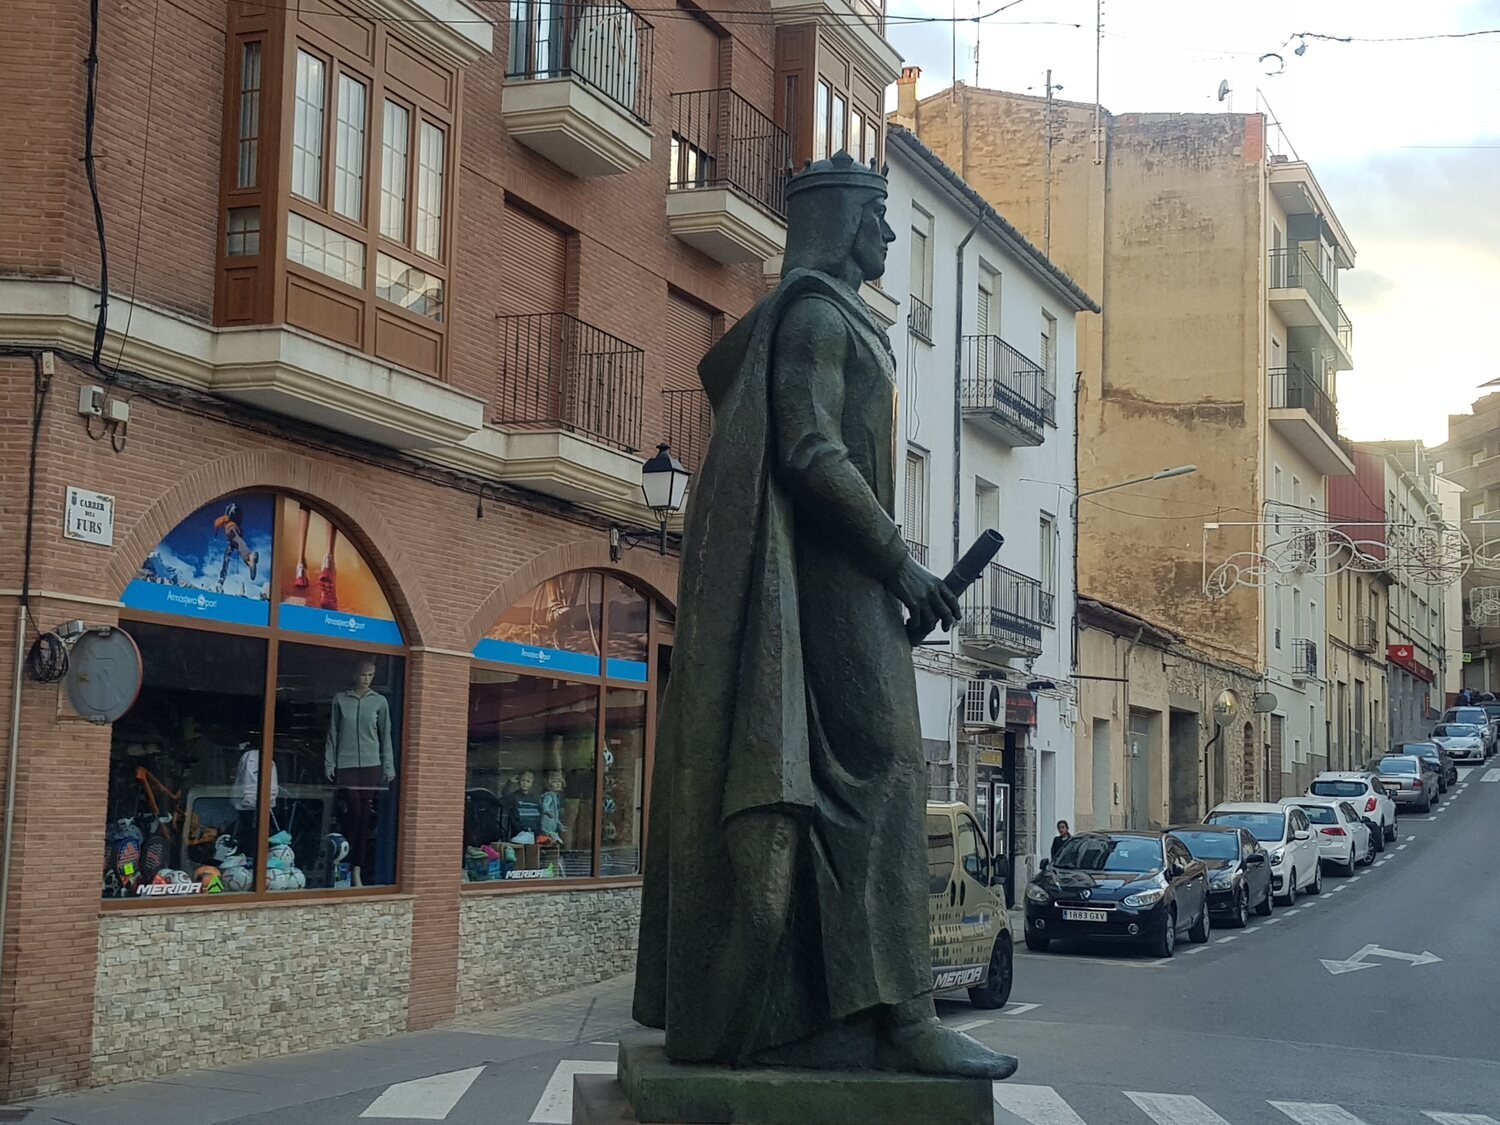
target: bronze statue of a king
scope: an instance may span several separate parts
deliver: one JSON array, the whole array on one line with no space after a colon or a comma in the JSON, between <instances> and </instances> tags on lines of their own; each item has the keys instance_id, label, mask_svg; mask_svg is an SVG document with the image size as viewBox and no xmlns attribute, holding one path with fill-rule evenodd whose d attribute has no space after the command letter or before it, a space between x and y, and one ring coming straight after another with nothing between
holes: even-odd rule
<instances>
[{"instance_id":1,"label":"bronze statue of a king","mask_svg":"<svg viewBox=\"0 0 1500 1125\"><path fill-rule=\"evenodd\" d=\"M881 276L893 232L885 220L886 176L842 153L791 176L787 186L788 236L781 283L709 351L698 369L714 413L713 436L687 506L673 665L657 733L650 850L645 876L634 1012L639 1023L665 1030L665 1054L677 1062L882 1070L999 1079L1014 1073L1016 1061L938 1023L933 1010L924 811L926 788L908 624L919 635L957 620L958 603L940 580L911 558L893 518L897 395L890 344L859 295L860 285Z\"/></svg>"}]
</instances>

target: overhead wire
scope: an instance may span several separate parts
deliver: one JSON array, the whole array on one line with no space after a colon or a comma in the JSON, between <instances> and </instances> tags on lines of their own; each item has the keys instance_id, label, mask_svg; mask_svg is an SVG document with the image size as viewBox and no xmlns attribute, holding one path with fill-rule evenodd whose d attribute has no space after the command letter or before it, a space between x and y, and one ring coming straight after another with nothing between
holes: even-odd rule
<instances>
[{"instance_id":1,"label":"overhead wire","mask_svg":"<svg viewBox=\"0 0 1500 1125\"><path fill-rule=\"evenodd\" d=\"M130 299L125 323L114 365L118 369L128 343L135 309L140 263L140 253L144 223L144 209L151 139L151 129L154 107L154 80L157 58L158 35L161 0L154 1L148 68L146 82L146 100L141 157L141 168L135 242L133 253ZM111 434L112 446L115 434Z\"/></svg>"}]
</instances>

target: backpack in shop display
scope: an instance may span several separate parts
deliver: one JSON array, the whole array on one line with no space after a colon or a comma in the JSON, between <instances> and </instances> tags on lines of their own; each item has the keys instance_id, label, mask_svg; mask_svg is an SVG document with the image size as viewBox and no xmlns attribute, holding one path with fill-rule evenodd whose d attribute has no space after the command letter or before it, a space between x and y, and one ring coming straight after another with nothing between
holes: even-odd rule
<instances>
[{"instance_id":1,"label":"backpack in shop display","mask_svg":"<svg viewBox=\"0 0 1500 1125\"><path fill-rule=\"evenodd\" d=\"M240 757L236 768L233 786L234 791L233 804L239 811L249 811L255 809L258 801L258 776L260 752L255 749L245 749ZM270 799L272 803L277 801L279 794L279 780L276 764L272 762Z\"/></svg>"}]
</instances>

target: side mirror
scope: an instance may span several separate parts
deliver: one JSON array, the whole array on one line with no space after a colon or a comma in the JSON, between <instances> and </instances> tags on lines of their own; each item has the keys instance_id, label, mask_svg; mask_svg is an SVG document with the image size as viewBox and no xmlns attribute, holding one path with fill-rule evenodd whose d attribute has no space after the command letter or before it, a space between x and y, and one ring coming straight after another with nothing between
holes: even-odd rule
<instances>
[{"instance_id":1,"label":"side mirror","mask_svg":"<svg viewBox=\"0 0 1500 1125\"><path fill-rule=\"evenodd\" d=\"M1305 841L1311 839L1313 834L1308 830L1297 830L1294 835L1294 839L1301 841Z\"/></svg>"},{"instance_id":2,"label":"side mirror","mask_svg":"<svg viewBox=\"0 0 1500 1125\"><path fill-rule=\"evenodd\" d=\"M1252 853L1245 857L1245 862L1247 866L1263 866L1266 859L1265 853Z\"/></svg>"}]
</instances>

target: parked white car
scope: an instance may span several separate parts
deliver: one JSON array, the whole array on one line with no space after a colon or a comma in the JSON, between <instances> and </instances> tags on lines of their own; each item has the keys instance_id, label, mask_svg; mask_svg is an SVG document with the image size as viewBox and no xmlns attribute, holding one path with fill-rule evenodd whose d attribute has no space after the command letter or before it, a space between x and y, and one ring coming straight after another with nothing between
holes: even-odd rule
<instances>
[{"instance_id":1,"label":"parked white car","mask_svg":"<svg viewBox=\"0 0 1500 1125\"><path fill-rule=\"evenodd\" d=\"M1444 724L1453 723L1478 726L1485 735L1486 755L1496 749L1494 728L1484 707L1480 705L1466 705L1449 708L1444 711L1440 721Z\"/></svg>"},{"instance_id":2,"label":"parked white car","mask_svg":"<svg viewBox=\"0 0 1500 1125\"><path fill-rule=\"evenodd\" d=\"M1293 903L1299 891L1314 895L1322 892L1322 873L1319 846L1306 815L1301 809L1270 803L1246 803L1221 803L1208 813L1204 823L1233 825L1248 830L1271 855L1273 893L1285 904Z\"/></svg>"},{"instance_id":3,"label":"parked white car","mask_svg":"<svg viewBox=\"0 0 1500 1125\"><path fill-rule=\"evenodd\" d=\"M1450 758L1456 760L1474 760L1483 761L1487 755L1486 739L1487 729L1476 725L1459 723L1441 723L1433 728L1429 739L1447 751Z\"/></svg>"},{"instance_id":4,"label":"parked white car","mask_svg":"<svg viewBox=\"0 0 1500 1125\"><path fill-rule=\"evenodd\" d=\"M1398 816L1397 805L1380 781L1378 775L1365 771L1328 771L1319 774L1309 786L1309 796L1341 798L1349 801L1360 815L1369 817L1382 827L1375 849L1383 852L1385 843L1396 841Z\"/></svg>"},{"instance_id":5,"label":"parked white car","mask_svg":"<svg viewBox=\"0 0 1500 1125\"><path fill-rule=\"evenodd\" d=\"M1320 860L1347 876L1354 875L1356 865L1366 865L1373 862L1375 857L1374 834L1347 800L1321 797L1284 798L1280 804L1301 810L1308 819L1318 841Z\"/></svg>"}]
</instances>

